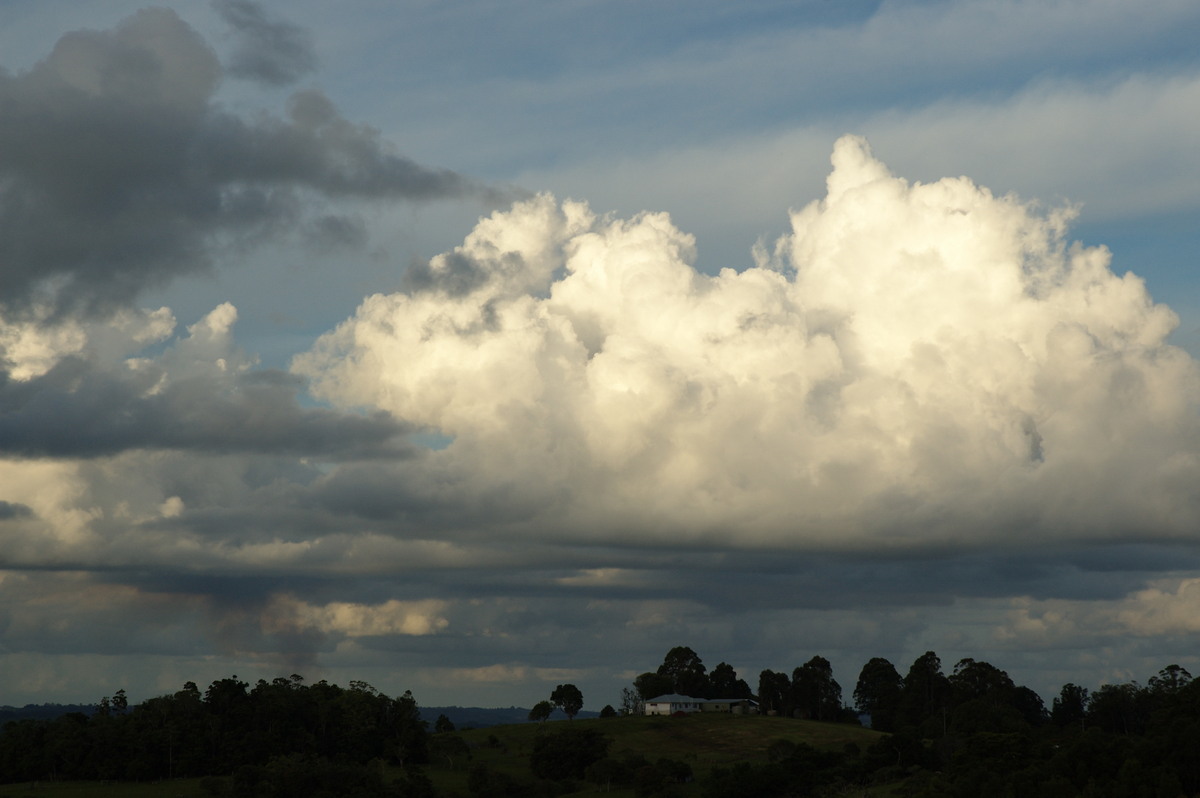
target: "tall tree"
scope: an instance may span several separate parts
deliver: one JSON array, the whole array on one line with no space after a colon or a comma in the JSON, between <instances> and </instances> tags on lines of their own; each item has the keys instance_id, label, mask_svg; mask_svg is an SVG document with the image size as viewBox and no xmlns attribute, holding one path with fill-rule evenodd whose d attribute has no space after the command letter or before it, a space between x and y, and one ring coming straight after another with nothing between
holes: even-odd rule
<instances>
[{"instance_id":1,"label":"tall tree","mask_svg":"<svg viewBox=\"0 0 1200 798\"><path fill-rule=\"evenodd\" d=\"M660 675L672 677L673 685L673 692L693 697L709 697L709 682L706 674L707 670L700 658L693 650L685 646L676 646L669 651L656 672Z\"/></svg>"},{"instance_id":2,"label":"tall tree","mask_svg":"<svg viewBox=\"0 0 1200 798\"><path fill-rule=\"evenodd\" d=\"M583 705L583 697L581 692L574 684L563 684L557 686L550 696L550 701L564 712L570 721L580 711Z\"/></svg>"},{"instance_id":3,"label":"tall tree","mask_svg":"<svg viewBox=\"0 0 1200 798\"><path fill-rule=\"evenodd\" d=\"M1087 718L1089 725L1095 725L1110 733L1124 735L1140 734L1144 729L1147 713L1146 692L1141 689L1136 682L1115 685L1105 684L1092 694L1088 705Z\"/></svg>"},{"instance_id":4,"label":"tall tree","mask_svg":"<svg viewBox=\"0 0 1200 798\"><path fill-rule=\"evenodd\" d=\"M748 684L743 679L739 679L733 667L727 663L722 662L715 666L709 675L709 685L712 698L734 698L739 699L752 697L752 692Z\"/></svg>"},{"instance_id":5,"label":"tall tree","mask_svg":"<svg viewBox=\"0 0 1200 798\"><path fill-rule=\"evenodd\" d=\"M1015 685L1007 673L986 662L965 658L956 663L953 673L947 679L952 691L952 696L956 704L977 699L982 699L994 704L1009 704Z\"/></svg>"},{"instance_id":6,"label":"tall tree","mask_svg":"<svg viewBox=\"0 0 1200 798\"><path fill-rule=\"evenodd\" d=\"M1040 695L1030 688L1023 686L1016 686L1011 694L1010 705L1017 710L1028 724L1035 727L1040 726L1047 722L1049 716L1043 700Z\"/></svg>"},{"instance_id":7,"label":"tall tree","mask_svg":"<svg viewBox=\"0 0 1200 798\"><path fill-rule=\"evenodd\" d=\"M879 731L890 732L895 730L898 710L903 688L903 680L892 663L885 658L875 657L868 661L861 669L853 695L857 710L871 715L871 728Z\"/></svg>"},{"instance_id":8,"label":"tall tree","mask_svg":"<svg viewBox=\"0 0 1200 798\"><path fill-rule=\"evenodd\" d=\"M1089 689L1068 682L1061 688L1060 695L1052 701L1051 720L1055 725L1064 727L1077 724L1082 728L1087 712L1089 701Z\"/></svg>"},{"instance_id":9,"label":"tall tree","mask_svg":"<svg viewBox=\"0 0 1200 798\"><path fill-rule=\"evenodd\" d=\"M640 715L644 714L644 701L635 686L628 686L622 689L621 704L621 714L625 716Z\"/></svg>"},{"instance_id":10,"label":"tall tree","mask_svg":"<svg viewBox=\"0 0 1200 798\"><path fill-rule=\"evenodd\" d=\"M927 731L930 737L944 733L950 693L949 681L942 671L940 658L932 651L927 651L915 660L905 677L901 705L901 723L919 727L928 722L934 722Z\"/></svg>"},{"instance_id":11,"label":"tall tree","mask_svg":"<svg viewBox=\"0 0 1200 798\"><path fill-rule=\"evenodd\" d=\"M390 732L388 739L402 768L408 762L420 764L428 761L428 739L427 724L421 719L418 705L411 692L407 689L400 697L393 699L377 693L379 712L376 717L382 716L383 731Z\"/></svg>"},{"instance_id":12,"label":"tall tree","mask_svg":"<svg viewBox=\"0 0 1200 798\"><path fill-rule=\"evenodd\" d=\"M247 692L248 684L235 676L213 681L204 694L204 705L210 720L207 737L210 746L208 754L209 761L227 761L231 768L251 762L259 752L249 734L248 718L252 711L250 698Z\"/></svg>"},{"instance_id":13,"label":"tall tree","mask_svg":"<svg viewBox=\"0 0 1200 798\"><path fill-rule=\"evenodd\" d=\"M828 660L819 656L815 656L806 663L793 671L791 688L796 709L804 717L826 721L836 720L840 715L842 703L842 689L833 676L832 667Z\"/></svg>"},{"instance_id":14,"label":"tall tree","mask_svg":"<svg viewBox=\"0 0 1200 798\"><path fill-rule=\"evenodd\" d=\"M760 673L758 689L760 711L765 714L790 715L787 699L790 683L787 674L774 672L766 668Z\"/></svg>"},{"instance_id":15,"label":"tall tree","mask_svg":"<svg viewBox=\"0 0 1200 798\"><path fill-rule=\"evenodd\" d=\"M634 686L643 702L675 691L675 683L672 677L656 673L647 672L640 675L634 680Z\"/></svg>"},{"instance_id":16,"label":"tall tree","mask_svg":"<svg viewBox=\"0 0 1200 798\"><path fill-rule=\"evenodd\" d=\"M543 722L549 718L555 707L553 701L543 700L534 705L527 716L530 721Z\"/></svg>"},{"instance_id":17,"label":"tall tree","mask_svg":"<svg viewBox=\"0 0 1200 798\"><path fill-rule=\"evenodd\" d=\"M1192 681L1192 675L1184 668L1176 664L1172 664L1163 669L1155 676L1150 678L1147 687L1151 692L1160 694L1165 693L1172 694L1177 692Z\"/></svg>"}]
</instances>

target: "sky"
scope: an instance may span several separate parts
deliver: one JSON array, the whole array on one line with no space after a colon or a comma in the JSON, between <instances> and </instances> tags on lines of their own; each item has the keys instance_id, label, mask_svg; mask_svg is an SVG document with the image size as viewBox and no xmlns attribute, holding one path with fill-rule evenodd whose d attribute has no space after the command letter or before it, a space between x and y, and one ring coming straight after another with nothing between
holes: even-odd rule
<instances>
[{"instance_id":1,"label":"sky","mask_svg":"<svg viewBox=\"0 0 1200 798\"><path fill-rule=\"evenodd\" d=\"M595 711L680 644L748 680L825 656L849 700L861 665L881 655L903 672L923 652L988 661L1051 701L1062 685L1144 681L1171 663L1200 674L1200 281L1200 52L1200 7L1188 0L900 0L889 2L660 0L315 2L0 0L0 704L91 702L122 688L135 701L228 676L368 682L389 695L411 690L422 705L529 706L570 681Z\"/></svg>"}]
</instances>

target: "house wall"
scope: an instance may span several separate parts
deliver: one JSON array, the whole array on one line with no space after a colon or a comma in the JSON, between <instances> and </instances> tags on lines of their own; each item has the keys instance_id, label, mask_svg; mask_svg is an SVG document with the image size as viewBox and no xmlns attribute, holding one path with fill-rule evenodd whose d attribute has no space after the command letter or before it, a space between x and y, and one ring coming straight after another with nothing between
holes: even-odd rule
<instances>
[{"instance_id":1,"label":"house wall","mask_svg":"<svg viewBox=\"0 0 1200 798\"><path fill-rule=\"evenodd\" d=\"M645 715L669 715L679 712L685 712L689 713L694 712L701 711L702 705L695 703L686 703L680 702L672 703L663 702L659 703L647 703L645 707Z\"/></svg>"},{"instance_id":2,"label":"house wall","mask_svg":"<svg viewBox=\"0 0 1200 798\"><path fill-rule=\"evenodd\" d=\"M702 705L702 711L709 712L723 712L735 714L756 714L755 708L746 702L740 701L709 701Z\"/></svg>"},{"instance_id":3,"label":"house wall","mask_svg":"<svg viewBox=\"0 0 1200 798\"><path fill-rule=\"evenodd\" d=\"M756 709L743 701L708 701L704 702L646 702L644 713L648 715L670 715L680 712L690 713L697 712L722 712L736 714L756 714Z\"/></svg>"}]
</instances>

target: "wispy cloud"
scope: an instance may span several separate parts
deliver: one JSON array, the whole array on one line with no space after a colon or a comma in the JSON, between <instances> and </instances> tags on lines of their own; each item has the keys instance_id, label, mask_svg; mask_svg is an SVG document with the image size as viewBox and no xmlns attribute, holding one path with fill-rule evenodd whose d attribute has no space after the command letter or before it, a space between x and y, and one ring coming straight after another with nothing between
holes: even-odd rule
<instances>
[{"instance_id":1,"label":"wispy cloud","mask_svg":"<svg viewBox=\"0 0 1200 798\"><path fill-rule=\"evenodd\" d=\"M318 64L314 40L310 32L283 19L270 19L261 4L246 0L213 0L213 6L235 34L236 46L227 69L233 76L261 81L274 85L288 85L316 69Z\"/></svg>"}]
</instances>

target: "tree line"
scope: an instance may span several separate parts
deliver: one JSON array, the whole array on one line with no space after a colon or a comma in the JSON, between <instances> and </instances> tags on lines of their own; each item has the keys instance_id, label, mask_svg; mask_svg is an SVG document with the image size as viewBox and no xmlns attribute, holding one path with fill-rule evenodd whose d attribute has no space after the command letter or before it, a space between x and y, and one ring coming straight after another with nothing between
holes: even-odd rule
<instances>
[{"instance_id":1,"label":"tree line","mask_svg":"<svg viewBox=\"0 0 1200 798\"><path fill-rule=\"evenodd\" d=\"M762 670L756 696L761 712L822 721L858 723L859 713L870 716L870 727L888 734L864 751L828 752L780 739L771 744L767 762L713 770L701 791L706 798L728 798L840 794L850 786L905 782L896 794L942 798L1072 798L1174 798L1200 795L1200 683L1181 665L1169 665L1147 681L1104 685L1093 691L1070 682L1064 685L1048 709L1035 690L1016 684L1004 670L971 657L959 660L947 674L937 653L929 651L917 658L903 675L888 659L873 657L861 669L852 694L853 708L843 705L842 691L827 660L818 655L789 673ZM704 698L745 696L749 687L724 662L710 674L692 648L672 648L656 671L641 674L623 694L623 712L640 715L639 703L670 692Z\"/></svg>"},{"instance_id":2,"label":"tree line","mask_svg":"<svg viewBox=\"0 0 1200 798\"><path fill-rule=\"evenodd\" d=\"M123 691L102 699L93 713L71 712L52 720L24 719L7 723L0 737L0 772L6 781L66 780L123 780L138 781L204 776L232 778L236 795L288 795L287 781L295 778L355 785L353 795L383 794L383 784L372 782L370 769L356 768L374 760L402 765L421 764L428 760L428 733L411 692L393 699L361 681L352 681L347 689L324 681L308 685L299 674L250 685L234 676L212 682L203 694L193 681L175 693L152 698L130 707Z\"/></svg>"},{"instance_id":3,"label":"tree line","mask_svg":"<svg viewBox=\"0 0 1200 798\"><path fill-rule=\"evenodd\" d=\"M688 646L677 646L669 650L656 671L643 673L623 692L622 705L625 714L638 714L645 702L668 693L700 698L755 699L762 714L826 721L858 723L860 714L869 715L873 729L888 732L907 726L918 727L930 737L939 718L944 725L948 711L967 701L984 697L1010 706L1030 723L1037 724L1047 717L1043 699L1030 688L1015 685L1005 672L988 663L967 658L958 662L949 676L943 674L940 658L930 650L916 660L903 678L892 663L883 658L873 658L862 667L853 694L854 707L844 704L842 687L834 677L831 663L819 654L789 672L764 669L759 675L756 694L728 663L722 662L709 672L698 654ZM1068 685L1064 690L1079 699L1075 685Z\"/></svg>"},{"instance_id":4,"label":"tree line","mask_svg":"<svg viewBox=\"0 0 1200 798\"><path fill-rule=\"evenodd\" d=\"M719 663L710 673L694 650L686 646L676 646L669 650L656 671L643 673L636 678L632 686L623 689L621 701L621 714L641 714L645 702L664 695L675 694L698 698L721 698L738 699L753 698L753 692L748 683L738 677L734 668L726 662Z\"/></svg>"},{"instance_id":5,"label":"tree line","mask_svg":"<svg viewBox=\"0 0 1200 798\"><path fill-rule=\"evenodd\" d=\"M707 798L838 795L873 784L891 784L893 794L945 798L1173 798L1200 794L1200 682L1179 665L1168 665L1144 685L1134 682L1089 689L1066 683L1047 710L1040 697L991 664L965 657L946 672L934 651L919 656L903 674L885 658L873 658L862 667L852 694L854 710L845 705L828 661L818 656L788 672L761 671L756 695L726 662L709 672L690 647L671 648L659 669L640 675L624 693L623 714L634 715L637 701L669 693L714 698L756 697L766 712L827 722L858 723L858 712L870 714L873 727L887 733L862 750L851 744L841 751L820 750L783 738L769 741L766 760L701 773L695 791ZM420 765L470 769L469 794L485 798L562 794L578 787L570 782L586 779L603 789L629 785L639 797L674 794L695 775L687 764L661 759L654 763L628 750L612 754L604 727L552 724L539 734L530 756L530 782L471 761L471 749L443 715L430 735L410 692L394 699L359 681L345 688L322 681L309 685L297 675L250 685L233 677L215 681L203 692L190 681L179 691L130 706L123 691L101 700L93 713L69 712L58 718L9 721L0 737L0 772L6 782L58 779L138 781L200 776L212 793L243 798L302 798L306 796L434 798L436 792ZM575 685L558 685L547 702L572 716L583 700ZM382 763L403 766L385 784Z\"/></svg>"},{"instance_id":6,"label":"tree line","mask_svg":"<svg viewBox=\"0 0 1200 798\"><path fill-rule=\"evenodd\" d=\"M624 714L640 714L646 702L663 695L674 694L707 699L756 699L761 713L819 720L857 722L857 713L843 705L841 685L834 679L832 667L827 659L817 656L793 670L790 676L785 672L763 670L759 675L757 695L744 679L740 678L733 667L723 661L709 672L698 654L688 646L676 646L668 651L657 670L639 675L631 687L624 690L622 696L622 710Z\"/></svg>"}]
</instances>

